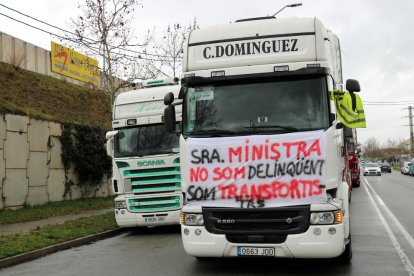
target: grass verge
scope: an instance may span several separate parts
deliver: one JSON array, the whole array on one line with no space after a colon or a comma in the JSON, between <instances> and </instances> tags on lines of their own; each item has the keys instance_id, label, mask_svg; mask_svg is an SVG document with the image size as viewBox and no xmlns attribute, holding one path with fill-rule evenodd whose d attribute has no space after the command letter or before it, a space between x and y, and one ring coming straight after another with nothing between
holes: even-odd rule
<instances>
[{"instance_id":1,"label":"grass verge","mask_svg":"<svg viewBox=\"0 0 414 276\"><path fill-rule=\"evenodd\" d=\"M64 122L74 122L104 129L111 129L111 103L109 95L105 94L98 90L94 90L87 87L77 85L41 74L22 69L11 65L0 62L0 113L9 113L28 116L33 118L51 121Z\"/></svg>"},{"instance_id":2,"label":"grass verge","mask_svg":"<svg viewBox=\"0 0 414 276\"><path fill-rule=\"evenodd\" d=\"M72 200L68 200L57 202L47 203L47 204L30 207L25 207L21 209L15 210L0 210L0 225L31 221L43 219L50 217L81 213L85 211L96 210L113 207L114 205L114 197L107 197L103 198L95 198Z\"/></svg>"},{"instance_id":3,"label":"grass verge","mask_svg":"<svg viewBox=\"0 0 414 276\"><path fill-rule=\"evenodd\" d=\"M118 228L112 211L104 214L86 217L56 225L47 225L39 229L33 230L27 234L19 234L3 236L0 237L0 259L17 255L23 253L25 253L52 245L82 237Z\"/></svg>"}]
</instances>

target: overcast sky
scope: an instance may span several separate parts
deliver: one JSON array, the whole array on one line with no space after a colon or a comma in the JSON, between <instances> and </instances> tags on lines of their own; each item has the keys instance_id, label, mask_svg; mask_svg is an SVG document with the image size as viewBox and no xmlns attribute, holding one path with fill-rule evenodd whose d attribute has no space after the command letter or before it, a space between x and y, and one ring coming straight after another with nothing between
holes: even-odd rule
<instances>
[{"instance_id":1,"label":"overcast sky","mask_svg":"<svg viewBox=\"0 0 414 276\"><path fill-rule=\"evenodd\" d=\"M341 1L337 0L302 0L303 6L284 9L278 17L302 16L319 18L330 29L337 34L341 42L344 80L354 78L360 81L362 91L360 95L364 101L394 102L401 101L411 101L414 107L414 0L366 0L362 1L354 0ZM195 16L200 27L229 23L241 18L271 15L285 5L300 1L256 0L211 0L207 1L195 0L143 0L144 7L137 9L135 17L136 34L155 27L159 32L174 22L191 23ZM358 130L358 140L362 143L372 136L376 138L383 144L389 139L409 139L409 131L408 122L408 109L409 103L402 105L365 105L368 128ZM24 1L20 0L0 0L0 3L62 28L66 28L70 18L79 15L77 7L80 1L70 0L63 1L47 0ZM49 50L52 37L6 18L0 14L0 31L12 35ZM41 27L46 27L10 11L0 6L0 13L9 15Z\"/></svg>"}]
</instances>

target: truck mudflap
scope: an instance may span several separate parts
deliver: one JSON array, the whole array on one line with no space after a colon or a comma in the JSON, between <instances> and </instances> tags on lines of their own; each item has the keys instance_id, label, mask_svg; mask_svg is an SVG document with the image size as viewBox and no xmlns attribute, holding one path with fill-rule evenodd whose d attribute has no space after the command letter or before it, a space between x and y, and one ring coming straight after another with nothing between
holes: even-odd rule
<instances>
[{"instance_id":1,"label":"truck mudflap","mask_svg":"<svg viewBox=\"0 0 414 276\"><path fill-rule=\"evenodd\" d=\"M263 256L281 258L333 258L339 256L345 249L344 228L344 224L338 224L334 225L324 225L310 226L308 230L304 233L287 235L285 241L278 243L236 243L230 242L225 234L213 234L208 232L205 227L195 226L182 226L182 237L184 248L187 254L197 257L240 257L244 255L255 256Z\"/></svg>"}]
</instances>

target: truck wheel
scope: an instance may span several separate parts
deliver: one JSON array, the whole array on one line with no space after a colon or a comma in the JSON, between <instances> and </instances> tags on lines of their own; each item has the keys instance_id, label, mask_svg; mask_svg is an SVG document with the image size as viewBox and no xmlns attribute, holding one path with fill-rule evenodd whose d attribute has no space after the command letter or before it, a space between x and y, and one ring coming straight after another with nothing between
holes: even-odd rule
<instances>
[{"instance_id":1,"label":"truck wheel","mask_svg":"<svg viewBox=\"0 0 414 276\"><path fill-rule=\"evenodd\" d=\"M194 257L198 260L197 261L203 262L209 259L208 257Z\"/></svg>"},{"instance_id":2,"label":"truck wheel","mask_svg":"<svg viewBox=\"0 0 414 276\"><path fill-rule=\"evenodd\" d=\"M349 235L349 242L346 246L344 252L338 257L338 261L341 263L345 264L349 264L351 262L352 256L352 247L351 232Z\"/></svg>"}]
</instances>

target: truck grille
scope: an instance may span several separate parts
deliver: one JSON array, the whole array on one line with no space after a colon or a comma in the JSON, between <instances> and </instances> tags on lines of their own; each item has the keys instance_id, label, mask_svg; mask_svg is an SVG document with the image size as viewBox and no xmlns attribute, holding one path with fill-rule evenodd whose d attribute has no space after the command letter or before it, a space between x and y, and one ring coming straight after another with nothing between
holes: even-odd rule
<instances>
[{"instance_id":1,"label":"truck grille","mask_svg":"<svg viewBox=\"0 0 414 276\"><path fill-rule=\"evenodd\" d=\"M230 234L237 235L241 234L272 235L296 234L305 232L309 227L310 205L304 206L295 206L271 208L253 209L231 208L203 208L203 215L206 228L210 233L219 234Z\"/></svg>"},{"instance_id":2,"label":"truck grille","mask_svg":"<svg viewBox=\"0 0 414 276\"><path fill-rule=\"evenodd\" d=\"M180 200L181 202L180 196L163 196L148 198L134 198L128 199L128 209L132 212L144 212L165 211L176 210L180 209Z\"/></svg>"},{"instance_id":3,"label":"truck grille","mask_svg":"<svg viewBox=\"0 0 414 276\"><path fill-rule=\"evenodd\" d=\"M126 192L131 192L139 194L150 193L154 193L171 192L176 191L181 189L181 178L180 174L179 157L174 162L174 166L169 167L153 168L147 169L125 170L123 172Z\"/></svg>"}]
</instances>

